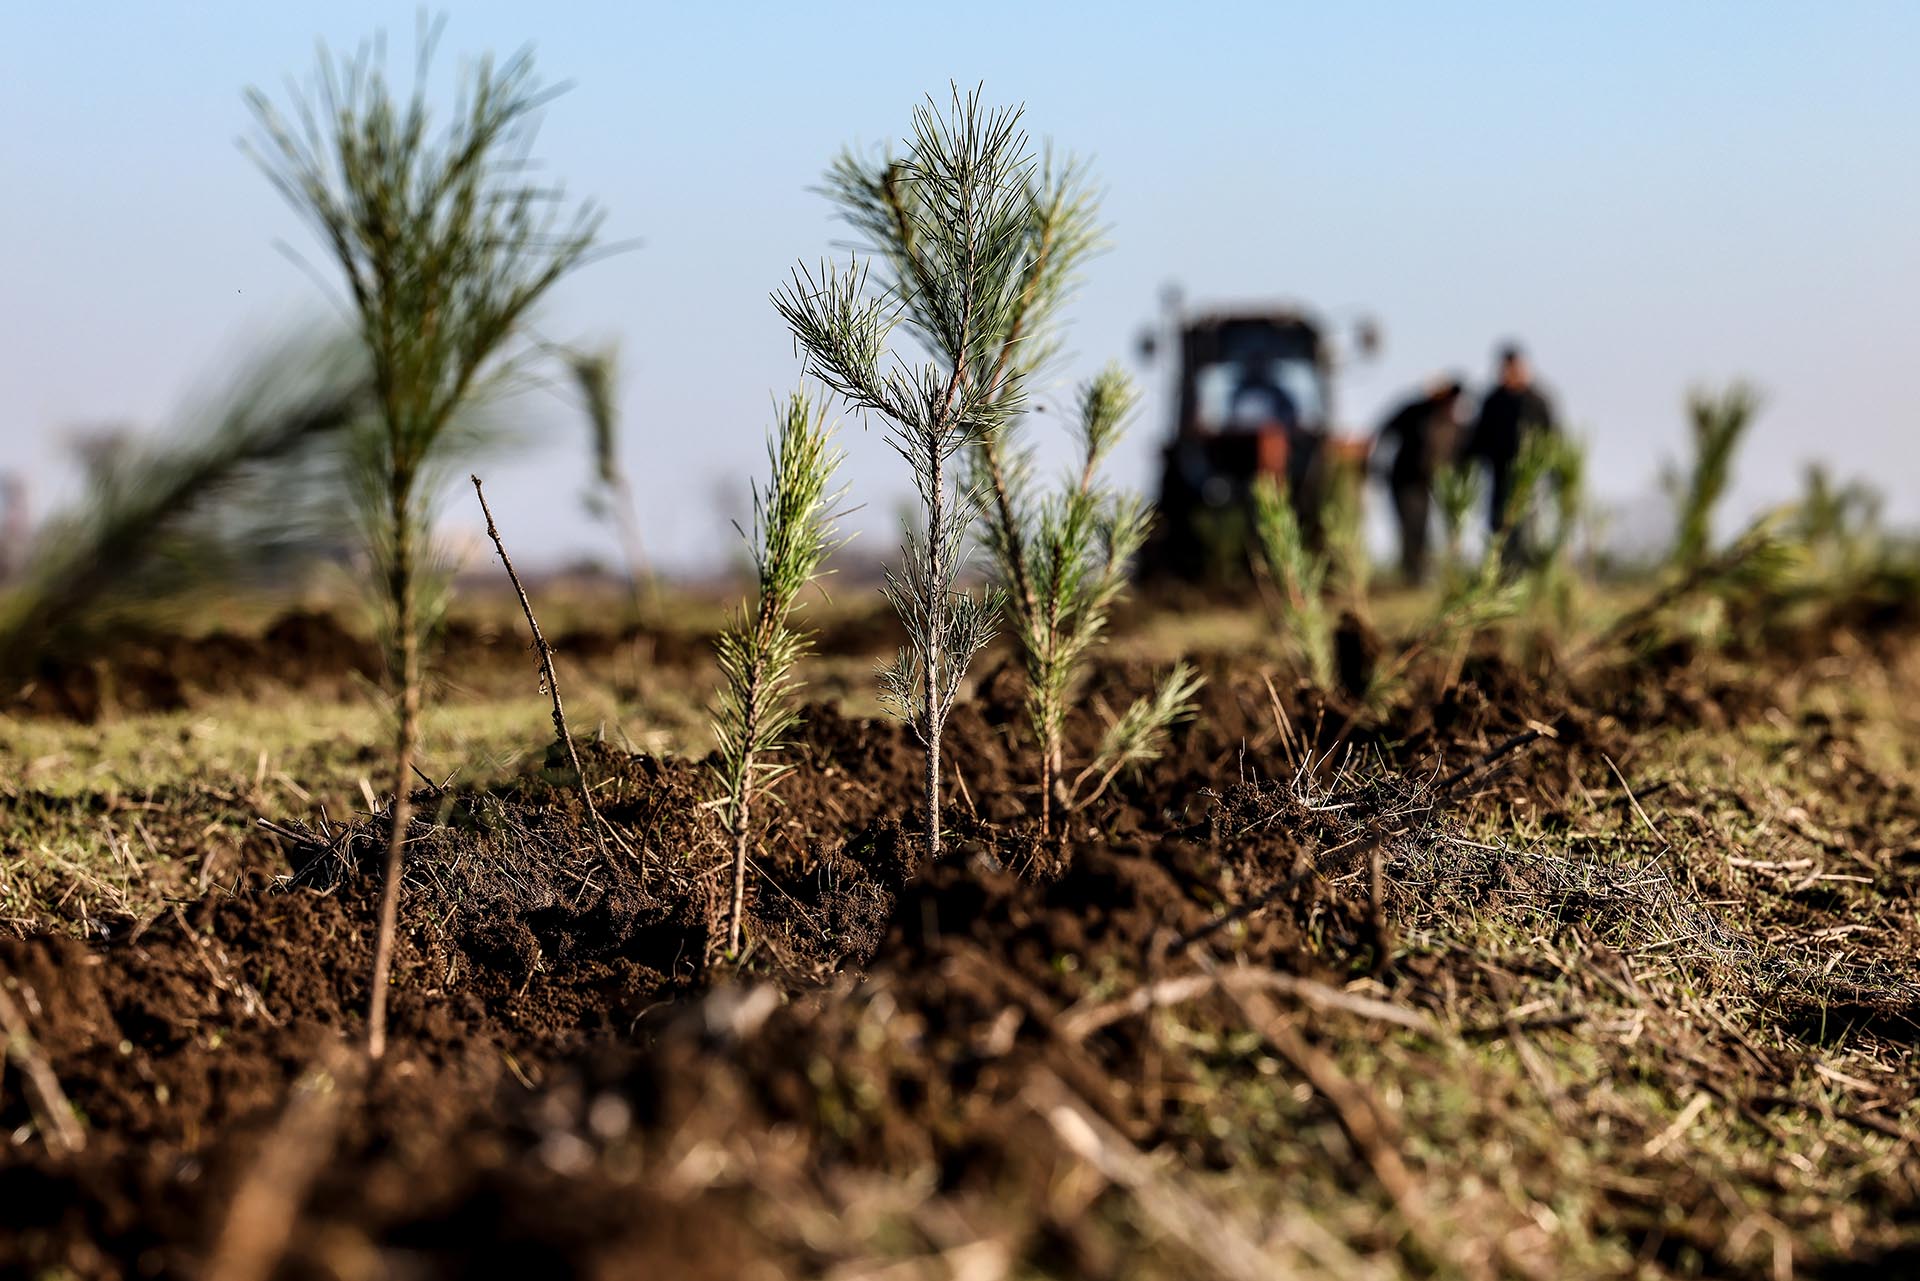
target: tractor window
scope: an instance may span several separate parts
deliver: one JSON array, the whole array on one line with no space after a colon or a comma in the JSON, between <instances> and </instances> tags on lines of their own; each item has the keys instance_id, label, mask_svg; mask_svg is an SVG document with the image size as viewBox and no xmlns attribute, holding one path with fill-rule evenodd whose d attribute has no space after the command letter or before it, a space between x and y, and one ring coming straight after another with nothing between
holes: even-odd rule
<instances>
[{"instance_id":1,"label":"tractor window","mask_svg":"<svg viewBox=\"0 0 1920 1281\"><path fill-rule=\"evenodd\" d=\"M1194 378L1196 428L1204 432L1253 429L1276 422L1286 426L1315 428L1325 424L1325 412L1319 376L1312 360L1298 356L1214 362L1196 370Z\"/></svg>"}]
</instances>

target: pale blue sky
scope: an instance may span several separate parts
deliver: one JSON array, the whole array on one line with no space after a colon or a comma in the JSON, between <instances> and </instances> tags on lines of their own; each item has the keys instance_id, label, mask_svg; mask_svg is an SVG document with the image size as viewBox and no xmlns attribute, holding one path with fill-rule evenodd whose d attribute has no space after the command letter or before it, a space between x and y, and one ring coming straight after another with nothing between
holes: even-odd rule
<instances>
[{"instance_id":1,"label":"pale blue sky","mask_svg":"<svg viewBox=\"0 0 1920 1281\"><path fill-rule=\"evenodd\" d=\"M811 185L839 145L897 138L915 99L956 79L1027 106L1031 131L1097 160L1114 234L1071 312L1066 382L1131 349L1165 282L1178 281L1191 302L1294 297L1341 319L1366 309L1385 325L1386 355L1341 388L1348 418L1370 423L1380 404L1431 370L1454 366L1483 379L1494 342L1520 336L1593 448L1596 491L1618 501L1649 493L1661 459L1681 445L1680 397L1688 383L1750 373L1771 395L1739 474L1739 506L1791 496L1804 459L1821 455L1888 488L1896 515L1920 517L1915 299L1920 289L1920 5L1717 4L1041 5L905 5L451 4L443 56L534 43L545 75L577 86L548 109L541 150L556 176L609 208L609 233L645 242L570 281L541 316L549 336L622 341L629 454L649 542L670 563L709 565L721 557L777 393L794 384L798 362L765 297L798 258L815 259L841 235ZM383 26L400 55L412 48L412 3L10 4L0 47L0 245L0 463L55 483L62 425L116 418L156 421L252 333L322 310L319 289L274 246L286 240L316 258L303 226L234 146L250 124L239 91L311 71L316 37L346 48ZM530 558L612 546L577 503L586 475L575 427L555 405L543 410L565 447L495 472L501 521ZM849 424L850 478L882 538L903 478L876 433ZM1120 466L1147 486L1164 407L1152 398Z\"/></svg>"}]
</instances>

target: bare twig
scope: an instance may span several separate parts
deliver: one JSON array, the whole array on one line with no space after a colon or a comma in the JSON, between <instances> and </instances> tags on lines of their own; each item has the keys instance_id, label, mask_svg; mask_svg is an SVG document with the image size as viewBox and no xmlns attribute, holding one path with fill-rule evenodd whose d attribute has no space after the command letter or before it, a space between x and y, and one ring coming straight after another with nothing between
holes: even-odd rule
<instances>
[{"instance_id":1,"label":"bare twig","mask_svg":"<svg viewBox=\"0 0 1920 1281\"><path fill-rule=\"evenodd\" d=\"M1370 1090L1343 1071L1331 1055L1308 1042L1291 1018L1274 1009L1262 991L1225 989L1248 1021L1277 1052L1290 1063L1331 1106L1342 1129L1393 1202L1412 1237L1431 1258L1452 1264L1469 1275L1484 1275L1486 1269L1471 1267L1440 1233L1429 1212L1423 1190L1402 1157L1383 1108Z\"/></svg>"},{"instance_id":2,"label":"bare twig","mask_svg":"<svg viewBox=\"0 0 1920 1281\"><path fill-rule=\"evenodd\" d=\"M1208 973L1165 979L1139 988L1123 998L1096 1004L1084 1003L1063 1013L1058 1029L1064 1038L1077 1042L1113 1023L1154 1009L1193 1000L1217 991L1234 992L1258 991L1284 993L1320 1010L1335 1009L1361 1017L1406 1028L1437 1040L1442 1033L1428 1017L1408 1008L1349 993L1309 978L1268 970L1232 966Z\"/></svg>"},{"instance_id":3,"label":"bare twig","mask_svg":"<svg viewBox=\"0 0 1920 1281\"><path fill-rule=\"evenodd\" d=\"M1609 755L1603 754L1603 758L1621 786L1633 812L1652 836L1664 843L1666 838L1662 835L1642 806L1618 766Z\"/></svg>"},{"instance_id":4,"label":"bare twig","mask_svg":"<svg viewBox=\"0 0 1920 1281\"><path fill-rule=\"evenodd\" d=\"M1646 1143L1643 1147L1643 1154L1648 1157L1657 1156L1685 1134L1692 1124L1712 1101L1712 1096L1704 1091L1695 1095L1668 1127Z\"/></svg>"},{"instance_id":5,"label":"bare twig","mask_svg":"<svg viewBox=\"0 0 1920 1281\"><path fill-rule=\"evenodd\" d=\"M470 477L486 522L486 529L517 595L528 623L542 678L551 700L553 725L578 782L580 796L596 842L603 856L608 854L605 825L594 803L590 783L584 770L566 721L551 649L541 630L527 594L512 564L485 498L481 480L476 474Z\"/></svg>"}]
</instances>

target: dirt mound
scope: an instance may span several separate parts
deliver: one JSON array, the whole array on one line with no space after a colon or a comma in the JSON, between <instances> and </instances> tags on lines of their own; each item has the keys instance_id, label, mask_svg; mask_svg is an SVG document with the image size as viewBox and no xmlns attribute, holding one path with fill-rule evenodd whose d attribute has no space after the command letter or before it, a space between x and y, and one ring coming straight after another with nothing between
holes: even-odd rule
<instances>
[{"instance_id":1,"label":"dirt mound","mask_svg":"<svg viewBox=\"0 0 1920 1281\"><path fill-rule=\"evenodd\" d=\"M164 633L142 633L126 637L100 656L78 661L55 654L44 655L31 680L14 693L8 708L17 713L63 717L89 722L114 714L178 710L197 693L243 694L277 687L322 685L377 673L381 665L375 646L347 631L329 614L295 611L282 616L257 636L221 630L197 638Z\"/></svg>"}]
</instances>

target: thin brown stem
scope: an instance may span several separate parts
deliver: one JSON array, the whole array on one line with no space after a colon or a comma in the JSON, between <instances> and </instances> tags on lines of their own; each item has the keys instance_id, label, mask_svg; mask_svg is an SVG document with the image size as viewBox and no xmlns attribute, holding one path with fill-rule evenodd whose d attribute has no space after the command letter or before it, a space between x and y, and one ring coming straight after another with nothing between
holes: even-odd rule
<instances>
[{"instance_id":1,"label":"thin brown stem","mask_svg":"<svg viewBox=\"0 0 1920 1281\"><path fill-rule=\"evenodd\" d=\"M774 619L771 600L763 590L758 627L759 642L748 675L743 721L751 736L741 744L741 763L733 786L730 811L733 841L732 885L728 931L728 951L738 957L742 944L745 888L750 838L752 776L759 743L760 705L764 640Z\"/></svg>"},{"instance_id":2,"label":"thin brown stem","mask_svg":"<svg viewBox=\"0 0 1920 1281\"><path fill-rule=\"evenodd\" d=\"M390 975L394 951L405 844L412 816L411 788L421 703L419 662L417 590L413 562L412 527L409 509L410 478L399 474L394 481L390 507L392 562L389 571L389 593L395 607L396 644L398 652L399 706L396 733L389 840L384 865L369 1002L367 1052L372 1061L382 1060L386 1047Z\"/></svg>"},{"instance_id":3,"label":"thin brown stem","mask_svg":"<svg viewBox=\"0 0 1920 1281\"><path fill-rule=\"evenodd\" d=\"M731 897L728 932L728 950L730 955L738 956L742 946L744 903L749 840L750 802L743 776L741 783L737 786L734 805L733 860Z\"/></svg>"},{"instance_id":4,"label":"thin brown stem","mask_svg":"<svg viewBox=\"0 0 1920 1281\"><path fill-rule=\"evenodd\" d=\"M481 480L476 474L470 477L486 523L486 529L519 600L529 627L541 675L551 699L553 726L577 780L581 800L597 846L603 857L609 856L604 823L593 801L591 785L584 770L566 720L551 647L546 640L538 623L527 594L512 564L485 498Z\"/></svg>"},{"instance_id":5,"label":"thin brown stem","mask_svg":"<svg viewBox=\"0 0 1920 1281\"><path fill-rule=\"evenodd\" d=\"M943 722L939 674L947 609L946 588L939 567L944 500L942 447L937 438L931 445L931 477L927 553L929 560L928 583L937 596L927 624L926 653L923 665L923 694L926 704L926 736L925 789L927 812L927 849L929 861L936 861L941 854L940 763ZM956 365L956 388L960 365Z\"/></svg>"},{"instance_id":6,"label":"thin brown stem","mask_svg":"<svg viewBox=\"0 0 1920 1281\"><path fill-rule=\"evenodd\" d=\"M1053 783L1052 754L1044 750L1041 755L1041 774L1040 778L1041 800L1040 828L1043 835L1050 833L1052 824L1051 813L1051 795Z\"/></svg>"}]
</instances>

